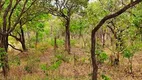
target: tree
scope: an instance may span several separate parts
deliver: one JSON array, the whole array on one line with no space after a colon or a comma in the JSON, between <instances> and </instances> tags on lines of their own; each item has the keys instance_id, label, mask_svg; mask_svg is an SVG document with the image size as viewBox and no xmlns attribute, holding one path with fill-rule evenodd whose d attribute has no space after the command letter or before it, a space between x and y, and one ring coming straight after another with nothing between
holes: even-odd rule
<instances>
[{"instance_id":1,"label":"tree","mask_svg":"<svg viewBox=\"0 0 142 80\"><path fill-rule=\"evenodd\" d=\"M18 24L20 25L18 25L19 27L14 30L16 31L14 31L9 35L14 38L21 43L23 50L17 49L13 46L14 45L9 44L11 47L22 52L25 51L27 51L26 43L24 42L26 42L25 37L25 29L30 27L27 27L29 23L30 22L35 21L32 23L37 22L39 21L34 19L38 18L36 19L42 19L40 18L39 17L45 14L41 11L39 6L36 6L40 3L37 1L38 2L34 3L32 7L26 12L25 13L21 19L20 19ZM35 27L33 26L32 28L37 28ZM35 30L39 31L37 29Z\"/></svg>"},{"instance_id":2,"label":"tree","mask_svg":"<svg viewBox=\"0 0 142 80\"><path fill-rule=\"evenodd\" d=\"M95 52L96 48L95 50L96 40L96 33L107 20L114 18L120 15L128 9L134 6L142 1L142 0L138 0L134 1L123 7L123 8L116 12L106 16L100 21L92 31L91 36L91 57L92 61L93 71L92 80L97 80L97 76L98 68L96 60L96 53Z\"/></svg>"},{"instance_id":3,"label":"tree","mask_svg":"<svg viewBox=\"0 0 142 80\"><path fill-rule=\"evenodd\" d=\"M87 5L88 0L48 0L50 1L46 0L42 2L44 3L42 4L47 3L49 3L47 4L49 5L45 4L46 6L45 10L46 9L47 9L49 13L50 13L55 16L57 16L63 18L65 29L65 49L69 54L70 52L70 27L71 15L76 12L80 9L81 9L85 6Z\"/></svg>"},{"instance_id":4,"label":"tree","mask_svg":"<svg viewBox=\"0 0 142 80\"><path fill-rule=\"evenodd\" d=\"M8 37L11 32L15 29L20 20L20 19L26 11L28 11L34 3L37 0L28 1L30 0L23 0L25 1L19 0L14 1L12 0L6 0L4 1L0 0L0 9L1 15L0 13L0 18L2 21L0 24L2 24L0 28L0 33L1 37L0 42L1 46L0 44L0 48L3 48L5 52L6 53L7 53L8 49ZM8 56L7 54L3 54L3 55L0 56L4 58L1 59L2 65L3 73L5 77L7 77L9 69L8 60ZM16 14L16 16L14 15L12 14Z\"/></svg>"}]
</instances>

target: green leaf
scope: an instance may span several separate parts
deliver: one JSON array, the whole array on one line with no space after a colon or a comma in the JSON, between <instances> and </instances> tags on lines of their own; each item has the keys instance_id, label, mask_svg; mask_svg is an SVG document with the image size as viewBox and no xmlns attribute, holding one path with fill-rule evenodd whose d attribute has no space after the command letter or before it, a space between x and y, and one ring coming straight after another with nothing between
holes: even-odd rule
<instances>
[{"instance_id":1,"label":"green leaf","mask_svg":"<svg viewBox=\"0 0 142 80\"><path fill-rule=\"evenodd\" d=\"M46 71L47 69L47 68L46 64L43 64L40 66L43 71Z\"/></svg>"},{"instance_id":2,"label":"green leaf","mask_svg":"<svg viewBox=\"0 0 142 80\"><path fill-rule=\"evenodd\" d=\"M101 76L103 80L109 80L111 79L107 76L103 74Z\"/></svg>"},{"instance_id":3,"label":"green leaf","mask_svg":"<svg viewBox=\"0 0 142 80\"><path fill-rule=\"evenodd\" d=\"M60 64L61 66L62 61L60 60L59 60L55 62L49 67L48 66L48 70L54 70L58 68L59 68Z\"/></svg>"},{"instance_id":4,"label":"green leaf","mask_svg":"<svg viewBox=\"0 0 142 80\"><path fill-rule=\"evenodd\" d=\"M130 50L126 49L128 50L126 50L123 52L123 56L127 58L131 58L133 55Z\"/></svg>"}]
</instances>

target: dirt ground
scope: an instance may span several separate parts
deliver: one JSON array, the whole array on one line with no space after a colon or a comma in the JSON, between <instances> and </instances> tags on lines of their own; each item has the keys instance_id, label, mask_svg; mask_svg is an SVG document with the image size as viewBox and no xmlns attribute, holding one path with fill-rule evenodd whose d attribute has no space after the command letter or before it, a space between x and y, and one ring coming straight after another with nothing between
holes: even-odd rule
<instances>
[{"instance_id":1,"label":"dirt ground","mask_svg":"<svg viewBox=\"0 0 142 80\"><path fill-rule=\"evenodd\" d=\"M11 62L10 73L8 80L91 80L91 73L92 69L91 65L90 54L89 52L82 49L76 48L72 48L72 51L70 55L63 53L62 51L57 53L64 54L66 55L67 61L62 61L62 62L59 67L55 70L49 70L43 71L40 66L42 64L46 64L47 66L52 64L52 63L57 60L54 60L55 56L54 51L53 49L49 49L40 54L35 54L35 52L32 52L23 54L19 54L18 56L20 59L20 65L15 65L12 63ZM98 76L98 80L103 80L101 77L102 74L105 75L111 79L109 80L142 80L142 52L138 52L134 55L133 60L133 73L130 73L129 70L129 64L128 60L122 57L121 56L120 65L118 66L111 66L109 62L109 60L99 66ZM31 66L31 72L27 72L24 67L28 65ZM1 76L0 80L4 80L2 77L2 73L0 76ZM39 58L39 62L35 60ZM31 55L35 57L30 57ZM13 59L11 58L10 58L11 60ZM10 54L12 55L14 54ZM9 56L11 57L13 56Z\"/></svg>"}]
</instances>

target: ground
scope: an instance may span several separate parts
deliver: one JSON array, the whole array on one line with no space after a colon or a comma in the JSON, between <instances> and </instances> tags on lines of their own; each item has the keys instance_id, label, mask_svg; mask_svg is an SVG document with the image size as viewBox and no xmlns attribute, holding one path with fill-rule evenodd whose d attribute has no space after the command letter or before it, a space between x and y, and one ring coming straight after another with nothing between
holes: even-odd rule
<instances>
[{"instance_id":1,"label":"ground","mask_svg":"<svg viewBox=\"0 0 142 80\"><path fill-rule=\"evenodd\" d=\"M11 80L91 80L91 73L92 69L91 64L90 55L89 51L85 51L84 49L76 48L72 48L72 50L71 54L67 54L63 49L54 51L54 49L53 48L49 48L45 50L41 52L40 52L37 50L30 50L29 52L21 53L14 52L10 52L9 56L10 62L9 60L10 68L10 73L8 79ZM128 60L122 57L121 58L120 65L118 66L111 66L109 60L105 61L105 63L99 65L99 70L98 74L99 80L103 80L101 76L103 75L107 76L111 80L142 80L142 52L138 52L134 55L133 60L133 73L129 73L129 64ZM0 79L1 80L3 80L2 73Z\"/></svg>"}]
</instances>

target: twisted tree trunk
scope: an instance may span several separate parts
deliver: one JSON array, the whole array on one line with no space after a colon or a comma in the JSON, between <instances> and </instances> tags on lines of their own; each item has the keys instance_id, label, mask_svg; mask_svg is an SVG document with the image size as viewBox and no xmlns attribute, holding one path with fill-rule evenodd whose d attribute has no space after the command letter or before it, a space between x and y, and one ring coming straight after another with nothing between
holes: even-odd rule
<instances>
[{"instance_id":1,"label":"twisted tree trunk","mask_svg":"<svg viewBox=\"0 0 142 80\"><path fill-rule=\"evenodd\" d=\"M107 20L114 18L120 15L128 9L132 7L141 2L142 2L142 0L137 0L135 1L134 1L130 3L118 11L112 14L105 16L98 24L92 31L91 38L91 57L92 61L93 71L92 80L97 80L97 75L98 69L96 57L95 47L96 43L96 35L95 37L96 33Z\"/></svg>"}]
</instances>

